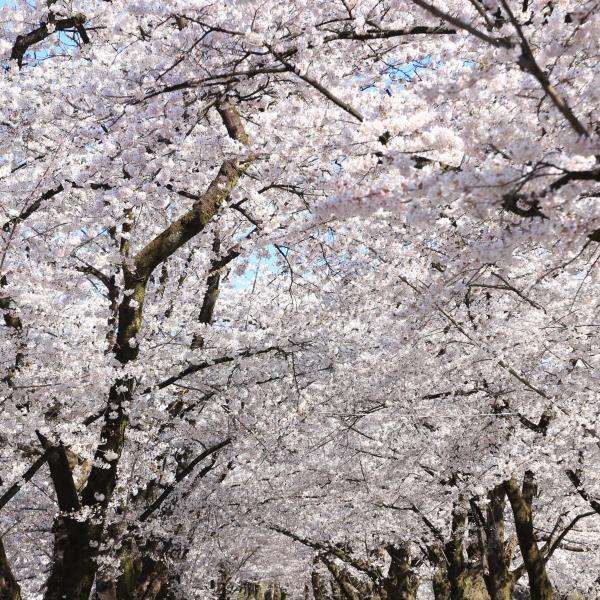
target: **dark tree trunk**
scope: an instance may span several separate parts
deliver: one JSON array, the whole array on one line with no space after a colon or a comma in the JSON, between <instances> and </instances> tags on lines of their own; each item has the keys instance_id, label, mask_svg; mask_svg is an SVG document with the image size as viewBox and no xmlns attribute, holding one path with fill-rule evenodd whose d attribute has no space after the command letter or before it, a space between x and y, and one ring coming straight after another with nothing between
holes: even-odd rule
<instances>
[{"instance_id":1,"label":"dark tree trunk","mask_svg":"<svg viewBox=\"0 0 600 600\"><path fill-rule=\"evenodd\" d=\"M321 560L329 570L332 576L341 589L343 597L347 600L360 600L360 595L358 590L349 579L346 573L330 558L325 555L321 556Z\"/></svg>"},{"instance_id":2,"label":"dark tree trunk","mask_svg":"<svg viewBox=\"0 0 600 600\"><path fill-rule=\"evenodd\" d=\"M19 585L14 577L7 557L2 540L0 537L0 600L21 600L21 594Z\"/></svg>"},{"instance_id":3,"label":"dark tree trunk","mask_svg":"<svg viewBox=\"0 0 600 600\"><path fill-rule=\"evenodd\" d=\"M92 512L92 519L82 523L65 515L56 520L54 528L55 542L53 561L44 600L89 600L97 569L96 556L103 537L108 507L116 485L118 462L124 446L128 420L125 406L132 403L135 383L133 379L117 378L111 387L104 412L99 444L96 451L93 466L79 501L77 492L67 512L85 508ZM121 245L125 291L131 292L118 305L117 333L113 351L115 357L123 366L138 360L139 347L136 339L141 329L146 286L154 270L190 240L204 230L226 200L253 159L249 157L242 163L235 160L224 160L216 177L196 200L191 208L148 243L133 257L129 256L130 244L125 238ZM142 569L133 597L145 600L153 600L165 594L166 573L163 564L144 557ZM228 134L237 141L247 146L248 137L236 108L227 101L216 106ZM49 464L60 507L64 473L52 473L53 466L49 458ZM131 215L127 215L122 230L129 233L131 226ZM107 461L106 456L116 457Z\"/></svg>"},{"instance_id":4,"label":"dark tree trunk","mask_svg":"<svg viewBox=\"0 0 600 600\"><path fill-rule=\"evenodd\" d=\"M407 541L396 545L390 545L386 549L391 558L391 562L387 577L384 583L384 587L387 600L415 600L419 585L419 579L415 572L411 569L411 560L410 545Z\"/></svg>"},{"instance_id":5,"label":"dark tree trunk","mask_svg":"<svg viewBox=\"0 0 600 600\"><path fill-rule=\"evenodd\" d=\"M317 571L313 570L311 574L311 581L313 596L314 600L329 600L329 595L328 597L326 583L323 576Z\"/></svg>"},{"instance_id":6,"label":"dark tree trunk","mask_svg":"<svg viewBox=\"0 0 600 600\"><path fill-rule=\"evenodd\" d=\"M331 599L334 600L342 600L343 596L342 591L338 583L338 582L333 579L330 580L331 594Z\"/></svg>"},{"instance_id":7,"label":"dark tree trunk","mask_svg":"<svg viewBox=\"0 0 600 600\"><path fill-rule=\"evenodd\" d=\"M488 495L489 504L487 509L486 522L487 552L487 559L489 570L488 587L492 600L511 600L515 584L514 576L510 571L510 561L506 557L504 540L505 536L504 518L505 500L506 494L504 486L500 485L493 489Z\"/></svg>"},{"instance_id":8,"label":"dark tree trunk","mask_svg":"<svg viewBox=\"0 0 600 600\"><path fill-rule=\"evenodd\" d=\"M462 497L454 506L452 514L451 539L443 546L433 546L428 549L430 562L437 568L433 580L433 588L435 600L489 600L484 574L480 564L470 564L466 557L465 546L465 538L467 530L469 510L468 502Z\"/></svg>"},{"instance_id":9,"label":"dark tree trunk","mask_svg":"<svg viewBox=\"0 0 600 600\"><path fill-rule=\"evenodd\" d=\"M448 576L447 561L442 547L437 545L428 547L428 557L430 562L434 567L435 571L433 576L432 583L433 591L435 600L449 600L451 592L450 588L450 584Z\"/></svg>"},{"instance_id":10,"label":"dark tree trunk","mask_svg":"<svg viewBox=\"0 0 600 600\"><path fill-rule=\"evenodd\" d=\"M528 575L531 600L553 600L553 588L547 574L543 557L539 550L533 528L533 522L531 500L533 496L534 486L533 476L530 471L525 474L522 490L514 478L507 481L504 485L513 513L519 546Z\"/></svg>"}]
</instances>

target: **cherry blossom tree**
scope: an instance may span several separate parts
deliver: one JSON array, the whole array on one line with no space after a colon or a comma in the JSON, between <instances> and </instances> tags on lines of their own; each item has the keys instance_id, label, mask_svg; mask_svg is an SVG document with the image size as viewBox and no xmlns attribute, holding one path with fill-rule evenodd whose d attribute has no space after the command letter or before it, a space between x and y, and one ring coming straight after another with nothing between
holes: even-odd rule
<instances>
[{"instance_id":1,"label":"cherry blossom tree","mask_svg":"<svg viewBox=\"0 0 600 600\"><path fill-rule=\"evenodd\" d=\"M9 1L0 6L2 66L0 120L2 375L1 387L0 596L80 599L212 597L339 599L511 598L523 593L545 600L576 591L592 597L600 588L597 390L598 181L597 46L600 12L596 1L329 0L317 3L86 0Z\"/></svg>"}]
</instances>

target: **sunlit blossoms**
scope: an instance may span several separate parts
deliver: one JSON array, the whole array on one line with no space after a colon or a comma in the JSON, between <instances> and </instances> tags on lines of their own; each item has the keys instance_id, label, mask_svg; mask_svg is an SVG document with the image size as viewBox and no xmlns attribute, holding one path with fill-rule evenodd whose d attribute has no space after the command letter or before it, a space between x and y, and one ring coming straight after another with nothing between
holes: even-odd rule
<instances>
[{"instance_id":1,"label":"sunlit blossoms","mask_svg":"<svg viewBox=\"0 0 600 600\"><path fill-rule=\"evenodd\" d=\"M595 598L600 594L599 347L600 128L600 5L594 0L404 0L244 1L0 0L0 237L0 599L174 600L179 598L261 600L481 600Z\"/></svg>"}]
</instances>

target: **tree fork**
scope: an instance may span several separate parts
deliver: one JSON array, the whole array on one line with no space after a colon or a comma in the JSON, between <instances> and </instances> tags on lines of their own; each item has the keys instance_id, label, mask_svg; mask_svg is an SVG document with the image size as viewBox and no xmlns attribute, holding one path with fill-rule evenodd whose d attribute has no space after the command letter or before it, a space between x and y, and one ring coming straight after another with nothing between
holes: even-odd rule
<instances>
[{"instance_id":1,"label":"tree fork","mask_svg":"<svg viewBox=\"0 0 600 600\"><path fill-rule=\"evenodd\" d=\"M117 481L117 467L125 441L125 435L128 424L128 405L133 400L135 381L129 377L116 379L110 389L101 432L101 441L95 453L95 462L81 495L81 505L91 511L91 521L80 524L75 535L58 535L55 545L55 559L69 568L52 568L44 600L87 600L90 595L97 569L96 557L104 530L108 507ZM224 160L217 176L193 204L192 208L170 225L139 251L133 259L133 268L124 267L125 295L119 306L117 335L113 354L121 364L125 365L138 359L139 348L136 337L141 329L146 286L152 272L170 256L195 236L202 232L229 196L241 177L252 161L251 156L241 164L233 160ZM237 110L228 100L219 104L217 109L230 136L247 146L248 138ZM160 592L160 586L155 592L153 587L147 590L154 597Z\"/></svg>"}]
</instances>

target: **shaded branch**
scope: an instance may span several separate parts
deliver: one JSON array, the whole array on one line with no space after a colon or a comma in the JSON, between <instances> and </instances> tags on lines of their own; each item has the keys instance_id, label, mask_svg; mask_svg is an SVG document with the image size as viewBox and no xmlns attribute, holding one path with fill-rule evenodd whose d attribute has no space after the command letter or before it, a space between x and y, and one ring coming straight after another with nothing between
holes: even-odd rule
<instances>
[{"instance_id":1,"label":"shaded branch","mask_svg":"<svg viewBox=\"0 0 600 600\"><path fill-rule=\"evenodd\" d=\"M38 457L19 479L8 488L0 497L0 510L18 493L25 483L29 482L41 467L46 463L47 459L46 451Z\"/></svg>"},{"instance_id":2,"label":"shaded branch","mask_svg":"<svg viewBox=\"0 0 600 600\"><path fill-rule=\"evenodd\" d=\"M274 351L283 352L282 348L276 346L272 346L263 349L254 351L248 350L233 356L225 356L212 360L206 361L188 366L175 375L168 378L156 385L156 389L163 389L185 377L192 374L210 367L216 365L232 362L240 358L246 358L263 354ZM148 388L143 391L144 395L150 393L152 388Z\"/></svg>"},{"instance_id":3,"label":"shaded branch","mask_svg":"<svg viewBox=\"0 0 600 600\"><path fill-rule=\"evenodd\" d=\"M85 274L93 276L97 279L106 287L109 292L113 291L115 286L114 283L114 278L109 277L104 273L92 265L89 264L82 259L75 256L75 258L83 263L83 265L74 267L76 270Z\"/></svg>"},{"instance_id":4,"label":"shaded branch","mask_svg":"<svg viewBox=\"0 0 600 600\"><path fill-rule=\"evenodd\" d=\"M513 41L509 38L494 38L480 31L468 23L462 20L444 12L424 0L412 0L414 3L431 14L453 25L470 33L479 39L488 43L496 47L507 48L512 48L514 45Z\"/></svg>"},{"instance_id":5,"label":"shaded branch","mask_svg":"<svg viewBox=\"0 0 600 600\"><path fill-rule=\"evenodd\" d=\"M57 497L58 506L61 512L70 512L79 510L80 506L79 500L64 446L61 444L54 446L50 444L47 438L38 431L36 431L36 435L45 451L45 455L49 466L51 477Z\"/></svg>"},{"instance_id":6,"label":"shaded branch","mask_svg":"<svg viewBox=\"0 0 600 600\"><path fill-rule=\"evenodd\" d=\"M55 188L46 191L37 199L21 211L18 215L13 217L4 223L2 227L4 232L9 232L11 228L24 221L41 207L43 201L50 199L65 190L62 184L61 184Z\"/></svg>"},{"instance_id":7,"label":"shaded branch","mask_svg":"<svg viewBox=\"0 0 600 600\"><path fill-rule=\"evenodd\" d=\"M573 181L596 181L600 182L600 169L589 169L591 170L579 171L569 171L551 184L550 189L554 191Z\"/></svg>"},{"instance_id":8,"label":"shaded branch","mask_svg":"<svg viewBox=\"0 0 600 600\"><path fill-rule=\"evenodd\" d=\"M209 456L213 455L231 443L231 438L228 438L223 441L208 449L203 452L189 463L175 478L175 482L167 486L161 494L139 517L139 521L144 522L157 510L174 490L177 484L187 477L199 463ZM202 477L214 466L214 460L213 463L201 471L199 475Z\"/></svg>"},{"instance_id":9,"label":"shaded branch","mask_svg":"<svg viewBox=\"0 0 600 600\"><path fill-rule=\"evenodd\" d=\"M332 555L358 570L368 575L373 581L377 581L382 576L378 569L372 566L366 561L352 557L349 553L345 551L338 545L325 544L312 541L302 537L285 528L276 525L272 525L271 529L288 537L299 543L323 553Z\"/></svg>"},{"instance_id":10,"label":"shaded branch","mask_svg":"<svg viewBox=\"0 0 600 600\"><path fill-rule=\"evenodd\" d=\"M575 471L569 469L565 472L567 476L570 480L583 500L584 500L593 508L596 513L600 514L600 502L590 497L588 493L582 484L580 478Z\"/></svg>"},{"instance_id":11,"label":"shaded branch","mask_svg":"<svg viewBox=\"0 0 600 600\"><path fill-rule=\"evenodd\" d=\"M429 26L416 26L409 29L393 29L389 30L383 29L374 29L361 33L350 30L341 31L326 37L323 41L326 43L339 40L348 40L365 41L381 39L387 39L395 37L402 37L414 35L445 35L458 33L456 29L439 26L435 27Z\"/></svg>"}]
</instances>

